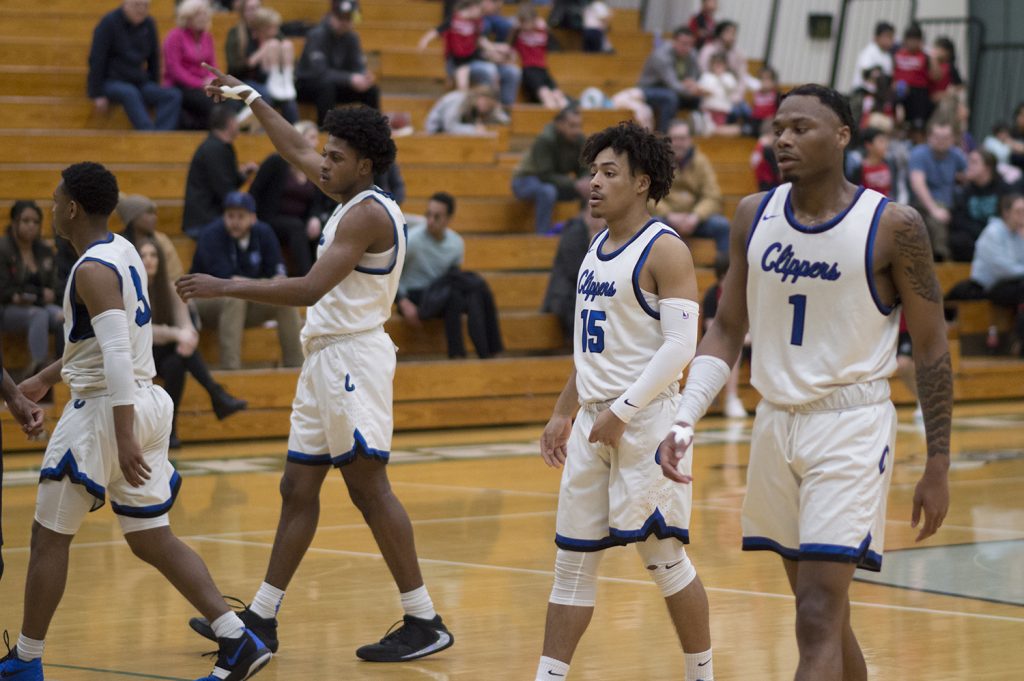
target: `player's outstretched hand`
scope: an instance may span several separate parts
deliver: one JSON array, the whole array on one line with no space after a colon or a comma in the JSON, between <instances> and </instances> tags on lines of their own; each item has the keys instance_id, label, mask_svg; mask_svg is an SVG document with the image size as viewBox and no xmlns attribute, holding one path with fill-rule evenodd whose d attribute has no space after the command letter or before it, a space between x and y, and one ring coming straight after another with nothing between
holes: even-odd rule
<instances>
[{"instance_id":1,"label":"player's outstretched hand","mask_svg":"<svg viewBox=\"0 0 1024 681\"><path fill-rule=\"evenodd\" d=\"M561 468L566 460L566 448L572 428L572 423L570 418L554 414L546 426L540 440L541 455L545 463L550 467Z\"/></svg>"},{"instance_id":2,"label":"player's outstretched hand","mask_svg":"<svg viewBox=\"0 0 1024 681\"><path fill-rule=\"evenodd\" d=\"M623 421L609 408L602 411L596 418L588 438L591 443L601 443L610 446L617 446L628 424Z\"/></svg>"},{"instance_id":3,"label":"player's outstretched hand","mask_svg":"<svg viewBox=\"0 0 1024 681\"><path fill-rule=\"evenodd\" d=\"M208 96L219 102L229 98L238 99L243 99L250 94L252 90L236 77L224 73L215 67L204 62L202 66L215 77L213 80L204 87L205 91ZM246 91L244 95L234 94L226 94L222 87L233 88L245 87Z\"/></svg>"},{"instance_id":4,"label":"player's outstretched hand","mask_svg":"<svg viewBox=\"0 0 1024 681\"><path fill-rule=\"evenodd\" d=\"M144 459L139 443L133 435L128 442L118 442L118 455L119 465L126 481L133 487L141 487L150 477L151 469Z\"/></svg>"},{"instance_id":5,"label":"player's outstretched hand","mask_svg":"<svg viewBox=\"0 0 1024 681\"><path fill-rule=\"evenodd\" d=\"M21 426L24 433L31 438L35 438L42 435L44 418L42 408L27 398L20 390L18 396L8 404L11 413Z\"/></svg>"},{"instance_id":6,"label":"player's outstretched hand","mask_svg":"<svg viewBox=\"0 0 1024 681\"><path fill-rule=\"evenodd\" d=\"M935 534L943 522L948 511L949 503L949 493L947 476L945 472L937 472L926 469L924 474L916 486L913 499L912 521L911 528L918 527L923 510L924 516L924 523L915 541L919 542Z\"/></svg>"},{"instance_id":7,"label":"player's outstretched hand","mask_svg":"<svg viewBox=\"0 0 1024 681\"><path fill-rule=\"evenodd\" d=\"M659 447L658 452L664 476L678 483L688 484L692 482L692 476L681 473L679 467L685 456L692 451L694 432L690 424L676 423L672 428Z\"/></svg>"},{"instance_id":8,"label":"player's outstretched hand","mask_svg":"<svg viewBox=\"0 0 1024 681\"><path fill-rule=\"evenodd\" d=\"M217 278L204 274L187 274L178 279L175 284L178 295L186 302L195 298L213 298L223 296L223 289L226 280Z\"/></svg>"}]
</instances>

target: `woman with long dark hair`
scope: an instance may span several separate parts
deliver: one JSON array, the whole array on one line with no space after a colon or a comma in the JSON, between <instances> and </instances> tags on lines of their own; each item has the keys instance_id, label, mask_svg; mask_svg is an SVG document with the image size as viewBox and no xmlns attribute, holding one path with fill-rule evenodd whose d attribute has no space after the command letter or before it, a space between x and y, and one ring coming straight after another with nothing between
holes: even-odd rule
<instances>
[{"instance_id":1,"label":"woman with long dark hair","mask_svg":"<svg viewBox=\"0 0 1024 681\"><path fill-rule=\"evenodd\" d=\"M167 276L164 256L157 242L150 237L142 237L135 243L147 272L153 327L153 351L157 374L163 380L164 388L173 400L175 417L171 435L171 448L181 447L176 428L178 410L184 389L186 373L190 373L208 392L215 415L221 420L247 407L246 402L230 395L213 378L197 347L199 338L187 306L172 290L172 286Z\"/></svg>"}]
</instances>

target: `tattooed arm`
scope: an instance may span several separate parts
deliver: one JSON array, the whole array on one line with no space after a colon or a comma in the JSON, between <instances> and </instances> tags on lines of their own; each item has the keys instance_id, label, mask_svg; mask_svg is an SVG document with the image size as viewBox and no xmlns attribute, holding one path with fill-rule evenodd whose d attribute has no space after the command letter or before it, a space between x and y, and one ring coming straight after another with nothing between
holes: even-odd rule
<instances>
[{"instance_id":1,"label":"tattooed arm","mask_svg":"<svg viewBox=\"0 0 1024 681\"><path fill-rule=\"evenodd\" d=\"M953 389L951 364L942 305L942 294L934 269L928 233L921 217L915 209L897 204L889 204L883 216L882 233L888 235L891 281L900 300L912 340L918 392L924 418L927 441L927 461L925 471L915 490L911 526L917 527L923 509L926 520L917 537L917 542L934 534L942 523L948 509L949 497L947 478L949 455Z\"/></svg>"}]
</instances>

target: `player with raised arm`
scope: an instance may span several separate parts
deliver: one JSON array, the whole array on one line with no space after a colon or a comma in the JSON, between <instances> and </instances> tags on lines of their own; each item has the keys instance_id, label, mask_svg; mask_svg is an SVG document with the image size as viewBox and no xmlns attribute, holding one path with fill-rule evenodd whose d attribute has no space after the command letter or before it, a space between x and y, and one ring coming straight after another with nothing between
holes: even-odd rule
<instances>
[{"instance_id":1,"label":"player with raised arm","mask_svg":"<svg viewBox=\"0 0 1024 681\"><path fill-rule=\"evenodd\" d=\"M52 198L55 233L69 240L80 257L71 269L64 301L66 346L63 357L20 385L27 399L37 400L62 378L72 394L44 453L33 526L21 632L16 645L0 662L0 678L15 681L42 681L44 639L63 594L67 579L70 545L86 515L102 506L108 497L132 553L156 568L188 601L210 619L220 649L212 674L197 681L244 681L268 664L273 654L226 605L201 558L170 531L168 514L181 487L181 478L167 459L173 404L162 388L153 385L152 324L145 269L133 244L109 231L108 220L118 201L118 181L105 167L94 163L78 163L66 168Z\"/></svg>"},{"instance_id":2,"label":"player with raised arm","mask_svg":"<svg viewBox=\"0 0 1024 681\"><path fill-rule=\"evenodd\" d=\"M282 156L340 204L324 228L315 264L305 276L270 280L217 279L206 275L186 275L176 285L183 299L230 296L270 305L309 305L302 337L305 356L292 409L287 461L280 486L283 507L265 579L241 618L277 650L277 613L286 590L315 534L319 517L319 497L323 481L332 465L340 469L351 498L369 526L396 583L405 614L401 625L378 642L360 647L355 654L368 661L403 662L435 653L453 645L454 639L435 610L421 576L410 519L391 489L386 470L392 435L392 391L396 360L395 347L382 325L390 317L405 256L407 227L399 206L372 182L375 174L384 173L395 160L396 149L387 118L369 107L353 106L330 110L323 124L329 138L321 154L249 86L208 66L216 78L206 91L214 97L244 98ZM197 618L189 622L198 633L210 638L208 622Z\"/></svg>"},{"instance_id":3,"label":"player with raised arm","mask_svg":"<svg viewBox=\"0 0 1024 681\"><path fill-rule=\"evenodd\" d=\"M947 512L952 376L940 291L925 225L917 211L845 180L842 155L856 126L846 100L832 88L804 84L785 95L774 121L774 149L785 184L768 192L746 197L736 211L731 230L731 262L714 324L702 340L688 377L676 425L659 450L666 477L684 483L691 479L677 470L681 460L688 469L692 429L724 384L741 350L748 323L752 342L751 381L763 397L754 424L742 522L744 550L771 550L781 555L796 601L796 633L800 656L796 681L862 681L868 677L865 662L850 623L849 587L855 568L880 570L897 420L887 381L895 370L900 306L910 331L927 436L927 462L913 498L912 527L925 517L917 541L936 533Z\"/></svg>"},{"instance_id":4,"label":"player with raised arm","mask_svg":"<svg viewBox=\"0 0 1024 681\"><path fill-rule=\"evenodd\" d=\"M684 653L687 681L712 681L713 673L707 596L683 545L689 541L691 489L664 479L656 455L658 443L671 426L679 404L679 381L683 370L695 353L698 324L697 286L691 253L673 229L651 217L646 205L663 197L671 186L674 162L669 142L632 123L623 123L588 138L582 158L591 171L589 204L593 215L608 225L593 240L578 273L574 341L574 367L540 441L543 460L552 467L564 466L557 509L555 576L547 613L543 650L536 676L537 681L566 677L576 647L593 617L599 563L605 548L635 543L645 567L662 592Z\"/></svg>"}]
</instances>

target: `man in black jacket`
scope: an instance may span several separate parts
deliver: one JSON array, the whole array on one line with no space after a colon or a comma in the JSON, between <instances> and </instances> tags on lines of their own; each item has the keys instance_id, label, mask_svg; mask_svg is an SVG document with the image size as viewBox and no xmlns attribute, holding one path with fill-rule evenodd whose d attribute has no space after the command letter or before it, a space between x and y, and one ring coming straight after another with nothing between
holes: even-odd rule
<instances>
[{"instance_id":1,"label":"man in black jacket","mask_svg":"<svg viewBox=\"0 0 1024 681\"><path fill-rule=\"evenodd\" d=\"M248 176L257 170L258 165L251 161L239 167L233 143L239 133L239 126L233 111L227 105L218 105L210 114L210 134L198 147L190 163L186 185L182 228L192 238L197 239L203 227L220 217L223 211L224 198L243 184Z\"/></svg>"},{"instance_id":2,"label":"man in black jacket","mask_svg":"<svg viewBox=\"0 0 1024 681\"><path fill-rule=\"evenodd\" d=\"M327 112L337 104L359 102L376 109L380 107L380 93L373 74L367 70L367 66L358 35L353 31L353 17L358 8L357 0L333 0L331 12L307 34L304 49L296 69L296 82L299 101L316 103L318 113L318 124L322 124Z\"/></svg>"},{"instance_id":3,"label":"man in black jacket","mask_svg":"<svg viewBox=\"0 0 1024 681\"><path fill-rule=\"evenodd\" d=\"M181 110L181 93L178 89L160 87L160 51L157 27L149 12L149 0L124 0L122 6L106 14L95 28L89 58L88 93L98 113L106 113L110 100L122 104L134 128L141 130L172 130L177 128ZM155 120L150 118L147 106L154 106L156 110Z\"/></svg>"}]
</instances>

